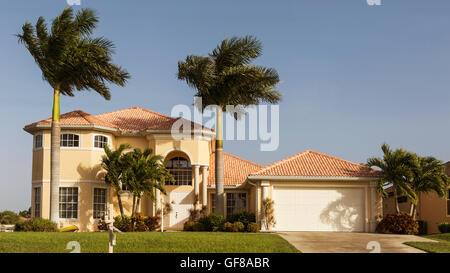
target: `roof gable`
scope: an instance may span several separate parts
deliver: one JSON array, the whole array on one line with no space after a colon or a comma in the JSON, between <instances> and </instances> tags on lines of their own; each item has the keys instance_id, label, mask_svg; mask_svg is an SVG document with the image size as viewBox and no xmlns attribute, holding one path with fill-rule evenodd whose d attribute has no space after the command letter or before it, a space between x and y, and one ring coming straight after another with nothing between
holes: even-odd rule
<instances>
[{"instance_id":1,"label":"roof gable","mask_svg":"<svg viewBox=\"0 0 450 273\"><path fill-rule=\"evenodd\" d=\"M224 186L234 186L239 185L245 182L249 174L258 170L265 167L261 165L224 152ZM215 152L210 155L209 173L208 180L208 185L215 185Z\"/></svg>"},{"instance_id":2,"label":"roof gable","mask_svg":"<svg viewBox=\"0 0 450 273\"><path fill-rule=\"evenodd\" d=\"M251 174L253 176L308 176L312 177L316 176L321 177L378 177L380 172L363 165L355 163L329 155L328 155L314 151L308 150L292 156L274 163L266 167Z\"/></svg>"}]
</instances>

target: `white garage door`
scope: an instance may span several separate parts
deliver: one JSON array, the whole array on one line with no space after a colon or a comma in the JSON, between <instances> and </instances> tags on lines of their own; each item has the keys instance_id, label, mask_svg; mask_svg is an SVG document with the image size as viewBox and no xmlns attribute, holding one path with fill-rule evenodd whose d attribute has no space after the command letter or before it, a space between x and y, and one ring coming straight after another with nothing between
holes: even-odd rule
<instances>
[{"instance_id":1,"label":"white garage door","mask_svg":"<svg viewBox=\"0 0 450 273\"><path fill-rule=\"evenodd\" d=\"M277 223L274 229L281 231L343 231L364 232L364 218L365 196L363 188L305 188L295 187L291 188L281 187L275 187L273 193L275 219Z\"/></svg>"}]
</instances>

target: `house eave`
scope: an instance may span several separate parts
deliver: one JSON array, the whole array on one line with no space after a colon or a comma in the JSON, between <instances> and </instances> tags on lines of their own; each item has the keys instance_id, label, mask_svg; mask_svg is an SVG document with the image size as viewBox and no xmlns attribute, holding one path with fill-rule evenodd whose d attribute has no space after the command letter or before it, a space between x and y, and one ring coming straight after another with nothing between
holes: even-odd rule
<instances>
[{"instance_id":1,"label":"house eave","mask_svg":"<svg viewBox=\"0 0 450 273\"><path fill-rule=\"evenodd\" d=\"M349 181L359 181L376 180L379 178L377 177L364 177L342 176L275 176L255 175L250 175L249 177L248 175L248 180L273 180L277 181L281 180L286 181L344 181L342 180Z\"/></svg>"}]
</instances>

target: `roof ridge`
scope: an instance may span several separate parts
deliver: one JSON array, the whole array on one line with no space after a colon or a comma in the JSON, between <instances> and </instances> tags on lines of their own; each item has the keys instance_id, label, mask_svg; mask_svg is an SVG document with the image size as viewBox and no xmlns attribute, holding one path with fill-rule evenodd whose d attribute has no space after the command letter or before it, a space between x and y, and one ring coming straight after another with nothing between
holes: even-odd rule
<instances>
[{"instance_id":1,"label":"roof ridge","mask_svg":"<svg viewBox=\"0 0 450 273\"><path fill-rule=\"evenodd\" d=\"M248 163L255 165L259 167L264 168L264 165L259 164L248 160L232 154L224 152L224 154L226 154L232 157L245 161Z\"/></svg>"},{"instance_id":2,"label":"roof ridge","mask_svg":"<svg viewBox=\"0 0 450 273\"><path fill-rule=\"evenodd\" d=\"M97 116L109 114L118 112L127 110L136 109L142 110L154 114L164 117L164 118L175 119L175 118L159 113L139 106L133 106L131 107L130 107L113 111L102 113L95 115L97 118Z\"/></svg>"}]
</instances>

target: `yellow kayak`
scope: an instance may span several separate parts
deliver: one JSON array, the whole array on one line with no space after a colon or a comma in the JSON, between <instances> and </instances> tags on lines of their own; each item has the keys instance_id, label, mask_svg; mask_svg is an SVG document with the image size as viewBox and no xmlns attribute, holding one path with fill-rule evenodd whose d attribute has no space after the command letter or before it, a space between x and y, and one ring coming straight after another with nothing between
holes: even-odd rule
<instances>
[{"instance_id":1,"label":"yellow kayak","mask_svg":"<svg viewBox=\"0 0 450 273\"><path fill-rule=\"evenodd\" d=\"M71 226L65 227L60 229L60 232L74 232L79 230L77 226L73 225Z\"/></svg>"}]
</instances>

